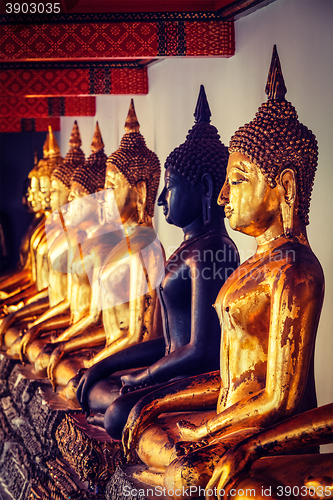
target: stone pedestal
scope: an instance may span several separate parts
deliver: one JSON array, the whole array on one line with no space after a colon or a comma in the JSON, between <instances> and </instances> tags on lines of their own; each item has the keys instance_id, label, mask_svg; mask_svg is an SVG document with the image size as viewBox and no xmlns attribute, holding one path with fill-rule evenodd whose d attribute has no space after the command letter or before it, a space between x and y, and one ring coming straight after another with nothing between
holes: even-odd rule
<instances>
[{"instance_id":1,"label":"stone pedestal","mask_svg":"<svg viewBox=\"0 0 333 500\"><path fill-rule=\"evenodd\" d=\"M106 500L122 500L125 498L129 500L154 500L169 500L169 497L165 495L165 492L161 486L150 486L138 480L133 475L146 467L143 465L130 465L128 466L119 466L111 479L107 485L105 491L105 496Z\"/></svg>"}]
</instances>

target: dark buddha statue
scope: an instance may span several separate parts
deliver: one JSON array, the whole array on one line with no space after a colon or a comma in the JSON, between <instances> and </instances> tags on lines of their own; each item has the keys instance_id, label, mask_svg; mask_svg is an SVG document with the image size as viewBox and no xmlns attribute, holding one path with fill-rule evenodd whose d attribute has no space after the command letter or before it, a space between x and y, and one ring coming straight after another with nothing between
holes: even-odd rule
<instances>
[{"instance_id":1,"label":"dark buddha statue","mask_svg":"<svg viewBox=\"0 0 333 500\"><path fill-rule=\"evenodd\" d=\"M214 305L223 327L221 343L220 372L212 372L175 382L143 397L132 409L123 433L123 441L126 454L135 448L140 458L149 468L138 476L142 481L166 486L174 491L192 486L205 487L220 459L227 450L245 438L285 419L316 407L313 360L315 339L324 295L324 278L322 269L308 242L306 232L310 201L318 154L315 136L299 121L294 107L285 98L286 90L275 47L267 85L268 101L260 107L254 119L236 132L230 141L227 175L218 202L223 206L231 228L255 237L258 245L256 253L238 268L221 289ZM177 411L187 412L177 416Z\"/></svg>"},{"instance_id":2,"label":"dark buddha statue","mask_svg":"<svg viewBox=\"0 0 333 500\"><path fill-rule=\"evenodd\" d=\"M220 325L212 306L222 285L238 265L238 251L225 230L223 209L217 205L216 201L225 176L225 170L228 156L227 149L220 141L216 128L210 125L210 112L204 89L201 87L195 114L196 123L189 132L186 141L172 152L166 160L165 186L158 200L168 222L182 228L184 235L184 241L168 260L165 270L165 276L157 290L161 304L164 336L123 350L98 362L83 375L77 390L77 397L83 409L88 413L95 413L89 418L91 423L102 425L113 438L119 439L131 408L145 395L173 380L219 368Z\"/></svg>"}]
</instances>

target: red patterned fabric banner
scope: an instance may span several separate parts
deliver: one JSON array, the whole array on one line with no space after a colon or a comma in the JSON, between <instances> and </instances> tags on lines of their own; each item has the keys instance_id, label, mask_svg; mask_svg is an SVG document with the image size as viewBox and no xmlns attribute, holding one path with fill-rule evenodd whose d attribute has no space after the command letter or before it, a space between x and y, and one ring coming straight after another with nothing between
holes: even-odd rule
<instances>
[{"instance_id":1,"label":"red patterned fabric banner","mask_svg":"<svg viewBox=\"0 0 333 500\"><path fill-rule=\"evenodd\" d=\"M0 100L0 118L6 117L33 118L57 116L94 116L96 112L96 99L94 96L80 97L48 97L36 98L17 97L13 96L9 97L2 96Z\"/></svg>"},{"instance_id":2,"label":"red patterned fabric banner","mask_svg":"<svg viewBox=\"0 0 333 500\"><path fill-rule=\"evenodd\" d=\"M71 68L29 69L2 69L0 73L0 96L65 96L74 95L107 94L113 93L120 94L148 94L148 87L147 68L100 68L88 67L82 68L75 67Z\"/></svg>"},{"instance_id":3,"label":"red patterned fabric banner","mask_svg":"<svg viewBox=\"0 0 333 500\"><path fill-rule=\"evenodd\" d=\"M28 118L4 117L0 117L0 133L11 132L48 132L48 125L51 125L53 131L60 131L60 117L44 118Z\"/></svg>"},{"instance_id":4,"label":"red patterned fabric banner","mask_svg":"<svg viewBox=\"0 0 333 500\"><path fill-rule=\"evenodd\" d=\"M156 23L115 23L53 24L3 26L0 41L0 57L5 60L26 59L49 59L70 58L74 59L91 58L109 58L154 57L157 53L157 36Z\"/></svg>"},{"instance_id":5,"label":"red patterned fabric banner","mask_svg":"<svg viewBox=\"0 0 333 500\"><path fill-rule=\"evenodd\" d=\"M233 55L235 51L234 30L234 24L225 22L212 22L208 23L202 22L186 22L186 56L220 56Z\"/></svg>"},{"instance_id":6,"label":"red patterned fabric banner","mask_svg":"<svg viewBox=\"0 0 333 500\"><path fill-rule=\"evenodd\" d=\"M165 21L161 20L157 22L110 22L49 24L2 25L0 40L0 59L7 61L34 59L43 59L54 60L65 59L80 60L88 58L105 59L153 58L160 56L212 56L229 57L234 54L234 22L214 21L193 21L179 20Z\"/></svg>"}]
</instances>

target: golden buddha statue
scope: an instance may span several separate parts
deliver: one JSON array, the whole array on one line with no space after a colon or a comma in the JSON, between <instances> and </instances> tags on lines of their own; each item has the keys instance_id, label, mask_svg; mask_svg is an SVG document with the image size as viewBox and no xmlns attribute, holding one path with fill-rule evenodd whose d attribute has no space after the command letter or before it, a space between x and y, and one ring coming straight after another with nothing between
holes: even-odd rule
<instances>
[{"instance_id":1,"label":"golden buddha statue","mask_svg":"<svg viewBox=\"0 0 333 500\"><path fill-rule=\"evenodd\" d=\"M30 241L31 267L29 274L29 281L26 280L26 275L22 276L23 282L18 282L15 292L11 299L13 311L4 318L0 326L0 347L2 344L4 335L12 324L16 322L16 326L8 336L7 334L6 347L10 346L17 337L19 333L18 325L21 326L31 320L34 315L43 312L47 306L47 285L45 268L46 264L43 254L47 249L45 243L46 239L45 226L45 218L50 214L49 199L49 175L56 162L63 160L59 156L59 148L53 135L51 128L50 129L43 147L43 157L30 173L31 183L29 200L34 207L40 208L44 215L37 227ZM50 154L51 149L50 166L47 164ZM51 133L51 147L50 144L50 131Z\"/></svg>"},{"instance_id":2,"label":"golden buddha statue","mask_svg":"<svg viewBox=\"0 0 333 500\"><path fill-rule=\"evenodd\" d=\"M45 223L45 235L42 241L38 246L36 250L36 286L38 291L46 290L46 297L48 296L49 276L49 271L48 250L53 241L59 233L59 225L55 224L51 215L52 208L51 205L51 190L52 174L54 169L62 165L63 159L60 155L60 149L50 125L49 127L48 138L48 152L47 159L40 162L38 170L40 185L39 195L42 208L47 215ZM68 193L64 192L64 199ZM49 227L47 232L48 225Z\"/></svg>"},{"instance_id":3,"label":"golden buddha statue","mask_svg":"<svg viewBox=\"0 0 333 500\"><path fill-rule=\"evenodd\" d=\"M55 346L47 344L52 340L48 337L37 340L43 331L62 329L76 323L86 316L89 310L91 294L91 286L88 274L94 265L86 260L85 249L89 240L93 241L100 228L98 216L98 203L95 194L104 184L106 163L106 156L104 152L104 145L98 124L96 124L92 145L92 153L83 165L75 169L72 178L68 208L66 216L66 226L61 235L55 240L50 249L49 253L52 266L60 273L66 270L67 274L67 293L63 300L53 306L34 322L21 340L20 349L22 359L26 356L31 363L35 362L37 357L41 354L44 347L43 355L48 361L50 353ZM41 358L36 364L36 372L41 375L46 366L41 366ZM70 378L75 375L78 368L75 364L75 370L70 373ZM113 237L111 233L109 240Z\"/></svg>"},{"instance_id":4,"label":"golden buddha statue","mask_svg":"<svg viewBox=\"0 0 333 500\"><path fill-rule=\"evenodd\" d=\"M45 227L46 235L44 242L47 246L48 270L48 307L44 314L40 315L29 323L29 331L25 337L25 341L32 335L36 326L41 323L52 317L50 312L54 306L64 300L67 294L67 252L68 246L59 215L60 209L67 203L72 175L77 167L84 164L85 159L84 154L80 148L82 143L78 126L75 120L73 127L69 143L70 148L63 162L57 162L51 174L51 181L49 202L52 212L47 218ZM18 357L22 339L18 338L16 342L12 344L7 352L9 356ZM63 262L60 271L52 265L52 258L53 252L62 255ZM59 321L56 322L52 321L44 324L45 328L53 330L59 326ZM64 324L65 318L62 318L61 327L66 326L68 322ZM57 145L51 149L59 150ZM55 162L51 154L50 161ZM55 142L53 136L51 143Z\"/></svg>"},{"instance_id":5,"label":"golden buddha statue","mask_svg":"<svg viewBox=\"0 0 333 500\"><path fill-rule=\"evenodd\" d=\"M220 325L212 305L222 285L238 264L238 253L224 226L224 211L216 203L224 179L228 155L227 149L220 140L217 129L210 123L210 111L205 92L202 85L195 112L195 122L184 143L171 152L165 163L165 185L157 204L162 206L167 222L182 228L184 235L184 240L167 262L163 279L157 289L162 310L163 336L137 345L132 345L118 352L109 351L110 355L91 366L83 376L76 392L81 406L87 413L92 412L88 422L103 426L113 439L119 439L131 408L146 394L168 384L173 380L219 368ZM106 300L110 300L113 294L111 276L105 266L102 272ZM108 316L104 320L105 330L114 320L114 310L108 310ZM105 181L117 185L117 177L110 168L110 178Z\"/></svg>"},{"instance_id":6,"label":"golden buddha statue","mask_svg":"<svg viewBox=\"0 0 333 500\"><path fill-rule=\"evenodd\" d=\"M52 213L46 222L46 228L49 251L48 255L49 261L49 304L51 308L64 300L67 294L67 270L66 266L67 260L67 240L64 234L64 230L59 216L59 212L68 202L68 198L70 193L71 179L75 170L84 164L85 160L85 156L81 148L82 143L77 121L75 120L73 126L69 142L69 150L62 164L57 166L53 171L51 177L50 202ZM62 255L64 261L58 270L57 266L51 265L54 259L50 249L58 255ZM42 322L43 318L39 317L31 326Z\"/></svg>"},{"instance_id":7,"label":"golden buddha statue","mask_svg":"<svg viewBox=\"0 0 333 500\"><path fill-rule=\"evenodd\" d=\"M225 453L215 468L212 476L206 487L206 500L216 498L220 500L232 495L236 500L259 499L270 498L277 500L282 497L320 498L333 498L332 453L320 454L296 455L305 447L327 444L333 442L333 404L331 403L300 414L259 432L238 443ZM278 456L287 452L292 452L292 456Z\"/></svg>"},{"instance_id":8,"label":"golden buddha statue","mask_svg":"<svg viewBox=\"0 0 333 500\"><path fill-rule=\"evenodd\" d=\"M41 219L44 215L41 206L38 195L39 189L39 180L32 174L36 172L38 163L37 151L35 149L34 162L34 167L25 183L22 200L24 205L28 212L33 214L33 218L26 232L21 241L19 252L19 260L15 268L8 271L1 276L0 281L0 300L5 300L7 304L3 306L5 315L11 313L11 303L17 301L17 296L18 290L16 288L19 283L23 292L25 287L30 287L31 275L31 262L32 258L30 248L30 242ZM35 201L34 192L36 188L36 180L37 182L37 195ZM15 305L12 310L17 310Z\"/></svg>"},{"instance_id":9,"label":"golden buddha statue","mask_svg":"<svg viewBox=\"0 0 333 500\"><path fill-rule=\"evenodd\" d=\"M125 125L125 134L121 141L119 149L108 158L106 170L105 187L101 200L104 210L105 225L101 227L101 237L96 233L91 243L81 248L85 261L93 258L92 294L89 314L74 323L56 339L55 349L50 358L48 369L48 375L53 385L56 386L56 375L61 368L58 363L63 356L77 351L97 345L106 344L105 348L98 351L92 359L86 359L84 363L86 367L122 349L154 338L160 334L161 329L157 327L157 298L155 289L164 268L164 255L152 225L154 207L160 175L160 165L157 156L146 147L144 139L139 130L139 126L132 99ZM75 397L74 380L66 392L68 397ZM77 253L74 266L80 264Z\"/></svg>"},{"instance_id":10,"label":"golden buddha statue","mask_svg":"<svg viewBox=\"0 0 333 500\"><path fill-rule=\"evenodd\" d=\"M311 192L317 163L317 145L314 134L298 121L295 109L285 98L286 90L275 46L266 89L268 101L261 106L252 122L239 129L231 139L226 180L220 194L219 203L224 206L231 228L255 237L258 245L256 253L246 261L230 276L217 297L215 308L223 328L221 344L220 372L214 372L176 382L142 398L132 410L123 433L123 442L126 455L135 448L140 458L149 468L139 476L145 483L163 485L175 491L190 486L205 487L221 457L233 445L251 435L289 417L316 407L313 360L315 338L324 295L324 276L320 264L310 248L306 233ZM161 413L202 409L194 412L159 416Z\"/></svg>"}]
</instances>

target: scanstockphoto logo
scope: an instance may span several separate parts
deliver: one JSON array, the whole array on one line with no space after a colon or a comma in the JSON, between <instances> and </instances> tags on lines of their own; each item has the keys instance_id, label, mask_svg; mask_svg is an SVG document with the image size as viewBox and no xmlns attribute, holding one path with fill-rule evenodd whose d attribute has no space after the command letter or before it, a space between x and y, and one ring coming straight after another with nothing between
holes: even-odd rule
<instances>
[{"instance_id":1,"label":"scanstockphoto logo","mask_svg":"<svg viewBox=\"0 0 333 500\"><path fill-rule=\"evenodd\" d=\"M92 292L91 305L95 310L100 310L131 302L152 292L161 282L164 276L164 263L162 247L156 233L152 227L138 225L126 228L122 223L113 189L107 189L80 198L76 198L58 210L54 211L46 220L46 232L49 255L49 261L55 272L70 274L71 288L77 295Z\"/></svg>"}]
</instances>

